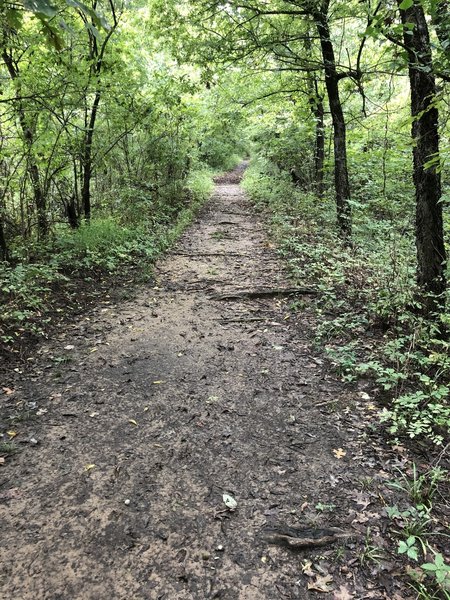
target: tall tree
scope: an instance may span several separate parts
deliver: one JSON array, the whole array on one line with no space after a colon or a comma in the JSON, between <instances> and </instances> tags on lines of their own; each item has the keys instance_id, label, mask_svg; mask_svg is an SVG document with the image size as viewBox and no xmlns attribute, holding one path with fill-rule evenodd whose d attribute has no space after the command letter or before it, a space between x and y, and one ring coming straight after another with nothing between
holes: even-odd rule
<instances>
[{"instance_id":1,"label":"tall tree","mask_svg":"<svg viewBox=\"0 0 450 600\"><path fill-rule=\"evenodd\" d=\"M411 105L413 149L413 175L416 194L416 219L417 277L418 284L425 293L424 302L427 313L442 310L446 285L446 254L444 242L442 200L441 173L439 161L439 118L436 85L427 19L420 0L398 0L403 29L403 43L408 55L408 68L411 92Z\"/></svg>"}]
</instances>

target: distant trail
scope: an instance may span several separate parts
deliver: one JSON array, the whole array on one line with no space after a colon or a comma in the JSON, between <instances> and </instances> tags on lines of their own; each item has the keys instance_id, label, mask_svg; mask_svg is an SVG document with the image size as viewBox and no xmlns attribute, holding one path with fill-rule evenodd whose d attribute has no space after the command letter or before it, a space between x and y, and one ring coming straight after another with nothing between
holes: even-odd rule
<instances>
[{"instance_id":1,"label":"distant trail","mask_svg":"<svg viewBox=\"0 0 450 600\"><path fill-rule=\"evenodd\" d=\"M268 241L261 222L238 185L224 179L207 205L173 250L157 264L155 284L142 290L135 300L113 306L107 300L81 322L40 349L38 363L29 373L17 376L16 399L37 402L37 419L16 425L19 441L33 439L39 443L23 444L23 450L0 467L0 590L4 600L204 600L267 600L317 598L316 589L350 589L355 598L395 598L375 580L367 587L366 575L358 563L366 527L363 512L382 510L376 490L362 493L358 481L367 476L377 480L377 450L362 436L364 425L357 393L347 392L309 347L310 323L298 321L288 308L293 298L279 296L225 299L213 299L240 290L292 287L280 259ZM288 546L302 548L294 539L298 527L342 527L355 536L338 553L333 545L296 551L269 544L262 532L270 526L272 539L288 540ZM231 512L222 501L224 492L236 500L237 508ZM302 560L311 559L315 573L302 571ZM352 414L337 410L351 402ZM309 528L309 537L317 542L319 535Z\"/></svg>"}]
</instances>

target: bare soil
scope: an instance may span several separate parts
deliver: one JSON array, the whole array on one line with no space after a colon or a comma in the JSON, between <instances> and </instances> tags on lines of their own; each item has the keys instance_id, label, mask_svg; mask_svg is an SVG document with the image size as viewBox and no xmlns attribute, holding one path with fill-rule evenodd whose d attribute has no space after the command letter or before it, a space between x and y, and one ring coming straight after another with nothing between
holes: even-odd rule
<instances>
[{"instance_id":1,"label":"bare soil","mask_svg":"<svg viewBox=\"0 0 450 600\"><path fill-rule=\"evenodd\" d=\"M228 297L230 292L292 288L283 264L253 209L234 178L219 180L214 196L171 252L157 264L154 284L142 288L133 300L114 304L106 297L71 326L59 331L5 381L0 403L5 443L10 438L20 452L0 454L0 587L3 600L165 600L264 600L317 598L404 599L411 597L388 550L383 507L391 502L385 484L390 469L405 463L401 448L389 449L376 432L377 412L364 389L343 386L311 344L312 319L289 308L297 296ZM270 542L305 528L320 540L322 528L337 527L347 536L316 547L284 547ZM234 511L225 505L224 493L238 503ZM301 297L306 302L314 302L314 296Z\"/></svg>"}]
</instances>

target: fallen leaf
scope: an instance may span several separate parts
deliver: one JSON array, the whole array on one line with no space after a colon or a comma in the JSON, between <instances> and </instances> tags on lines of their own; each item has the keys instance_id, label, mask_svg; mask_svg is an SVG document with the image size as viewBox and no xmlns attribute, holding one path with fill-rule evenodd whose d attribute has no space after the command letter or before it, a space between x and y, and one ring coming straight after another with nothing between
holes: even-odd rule
<instances>
[{"instance_id":1,"label":"fallen leaf","mask_svg":"<svg viewBox=\"0 0 450 600\"><path fill-rule=\"evenodd\" d=\"M10 430L6 432L8 436L9 436L11 440L12 439L18 435L18 433L17 432L13 430Z\"/></svg>"},{"instance_id":2,"label":"fallen leaf","mask_svg":"<svg viewBox=\"0 0 450 600\"><path fill-rule=\"evenodd\" d=\"M231 495L227 494L223 494L223 501L227 508L233 511L237 508L237 503L236 501Z\"/></svg>"},{"instance_id":3,"label":"fallen leaf","mask_svg":"<svg viewBox=\"0 0 450 600\"><path fill-rule=\"evenodd\" d=\"M99 415L99 413L97 412L93 412L88 415L92 418L93 418Z\"/></svg>"},{"instance_id":4,"label":"fallen leaf","mask_svg":"<svg viewBox=\"0 0 450 600\"><path fill-rule=\"evenodd\" d=\"M310 577L312 577L316 575L316 574L312 569L312 562L306 559L302 565L302 572L306 575Z\"/></svg>"},{"instance_id":5,"label":"fallen leaf","mask_svg":"<svg viewBox=\"0 0 450 600\"><path fill-rule=\"evenodd\" d=\"M87 464L86 466L85 464L84 470L88 472L95 468L97 466L94 464Z\"/></svg>"},{"instance_id":6,"label":"fallen leaf","mask_svg":"<svg viewBox=\"0 0 450 600\"><path fill-rule=\"evenodd\" d=\"M338 448L333 450L333 454L335 455L337 459L340 459L346 456L346 450L345 452L342 448Z\"/></svg>"},{"instance_id":7,"label":"fallen leaf","mask_svg":"<svg viewBox=\"0 0 450 600\"><path fill-rule=\"evenodd\" d=\"M15 391L15 390L8 387L4 387L2 388L3 392L7 395L10 395L14 393Z\"/></svg>"},{"instance_id":8,"label":"fallen leaf","mask_svg":"<svg viewBox=\"0 0 450 600\"><path fill-rule=\"evenodd\" d=\"M356 503L358 505L362 506L362 510L365 510L371 503L371 499L360 491L357 491L353 497L353 499Z\"/></svg>"},{"instance_id":9,"label":"fallen leaf","mask_svg":"<svg viewBox=\"0 0 450 600\"><path fill-rule=\"evenodd\" d=\"M153 381L153 384L159 385L157 384L163 384L167 382L163 380L155 380L157 381Z\"/></svg>"},{"instance_id":10,"label":"fallen leaf","mask_svg":"<svg viewBox=\"0 0 450 600\"><path fill-rule=\"evenodd\" d=\"M335 591L333 596L334 600L350 600L354 598L353 594L348 590L347 586L343 585L341 585L339 589L340 590Z\"/></svg>"},{"instance_id":11,"label":"fallen leaf","mask_svg":"<svg viewBox=\"0 0 450 600\"><path fill-rule=\"evenodd\" d=\"M98 348L95 347L91 349L90 352L91 353L97 352Z\"/></svg>"},{"instance_id":12,"label":"fallen leaf","mask_svg":"<svg viewBox=\"0 0 450 600\"><path fill-rule=\"evenodd\" d=\"M317 592L328 593L332 591L331 584L333 578L330 574L323 576L318 576L314 582L308 582L307 586L308 590L319 591Z\"/></svg>"},{"instance_id":13,"label":"fallen leaf","mask_svg":"<svg viewBox=\"0 0 450 600\"><path fill-rule=\"evenodd\" d=\"M369 400L371 399L370 395L365 392L359 392L359 397L363 400Z\"/></svg>"},{"instance_id":14,"label":"fallen leaf","mask_svg":"<svg viewBox=\"0 0 450 600\"><path fill-rule=\"evenodd\" d=\"M0 457L0 464L4 464L5 463L5 459L4 457Z\"/></svg>"}]
</instances>

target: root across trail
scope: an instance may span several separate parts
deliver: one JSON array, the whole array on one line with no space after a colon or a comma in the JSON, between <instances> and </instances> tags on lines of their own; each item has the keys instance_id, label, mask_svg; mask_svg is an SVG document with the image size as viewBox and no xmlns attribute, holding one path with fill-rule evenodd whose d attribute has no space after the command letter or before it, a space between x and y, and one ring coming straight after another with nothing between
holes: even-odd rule
<instances>
[{"instance_id":1,"label":"root across trail","mask_svg":"<svg viewBox=\"0 0 450 600\"><path fill-rule=\"evenodd\" d=\"M377 490L386 463L399 457L387 455L381 441L366 431L372 417L362 392L345 388L310 344L312 322L289 308L296 293L258 218L236 181L220 180L212 198L172 251L156 265L156 279L129 302L113 305L107 298L81 320L40 347L30 361L11 376L3 404L28 406L30 418L13 424L19 451L0 464L0 597L24 600L264 600L317 598L408 598L408 593L390 572L389 561L369 564L364 556L369 522L372 546L383 545L381 518L383 503ZM235 290L271 290L276 293L239 293Z\"/></svg>"}]
</instances>

